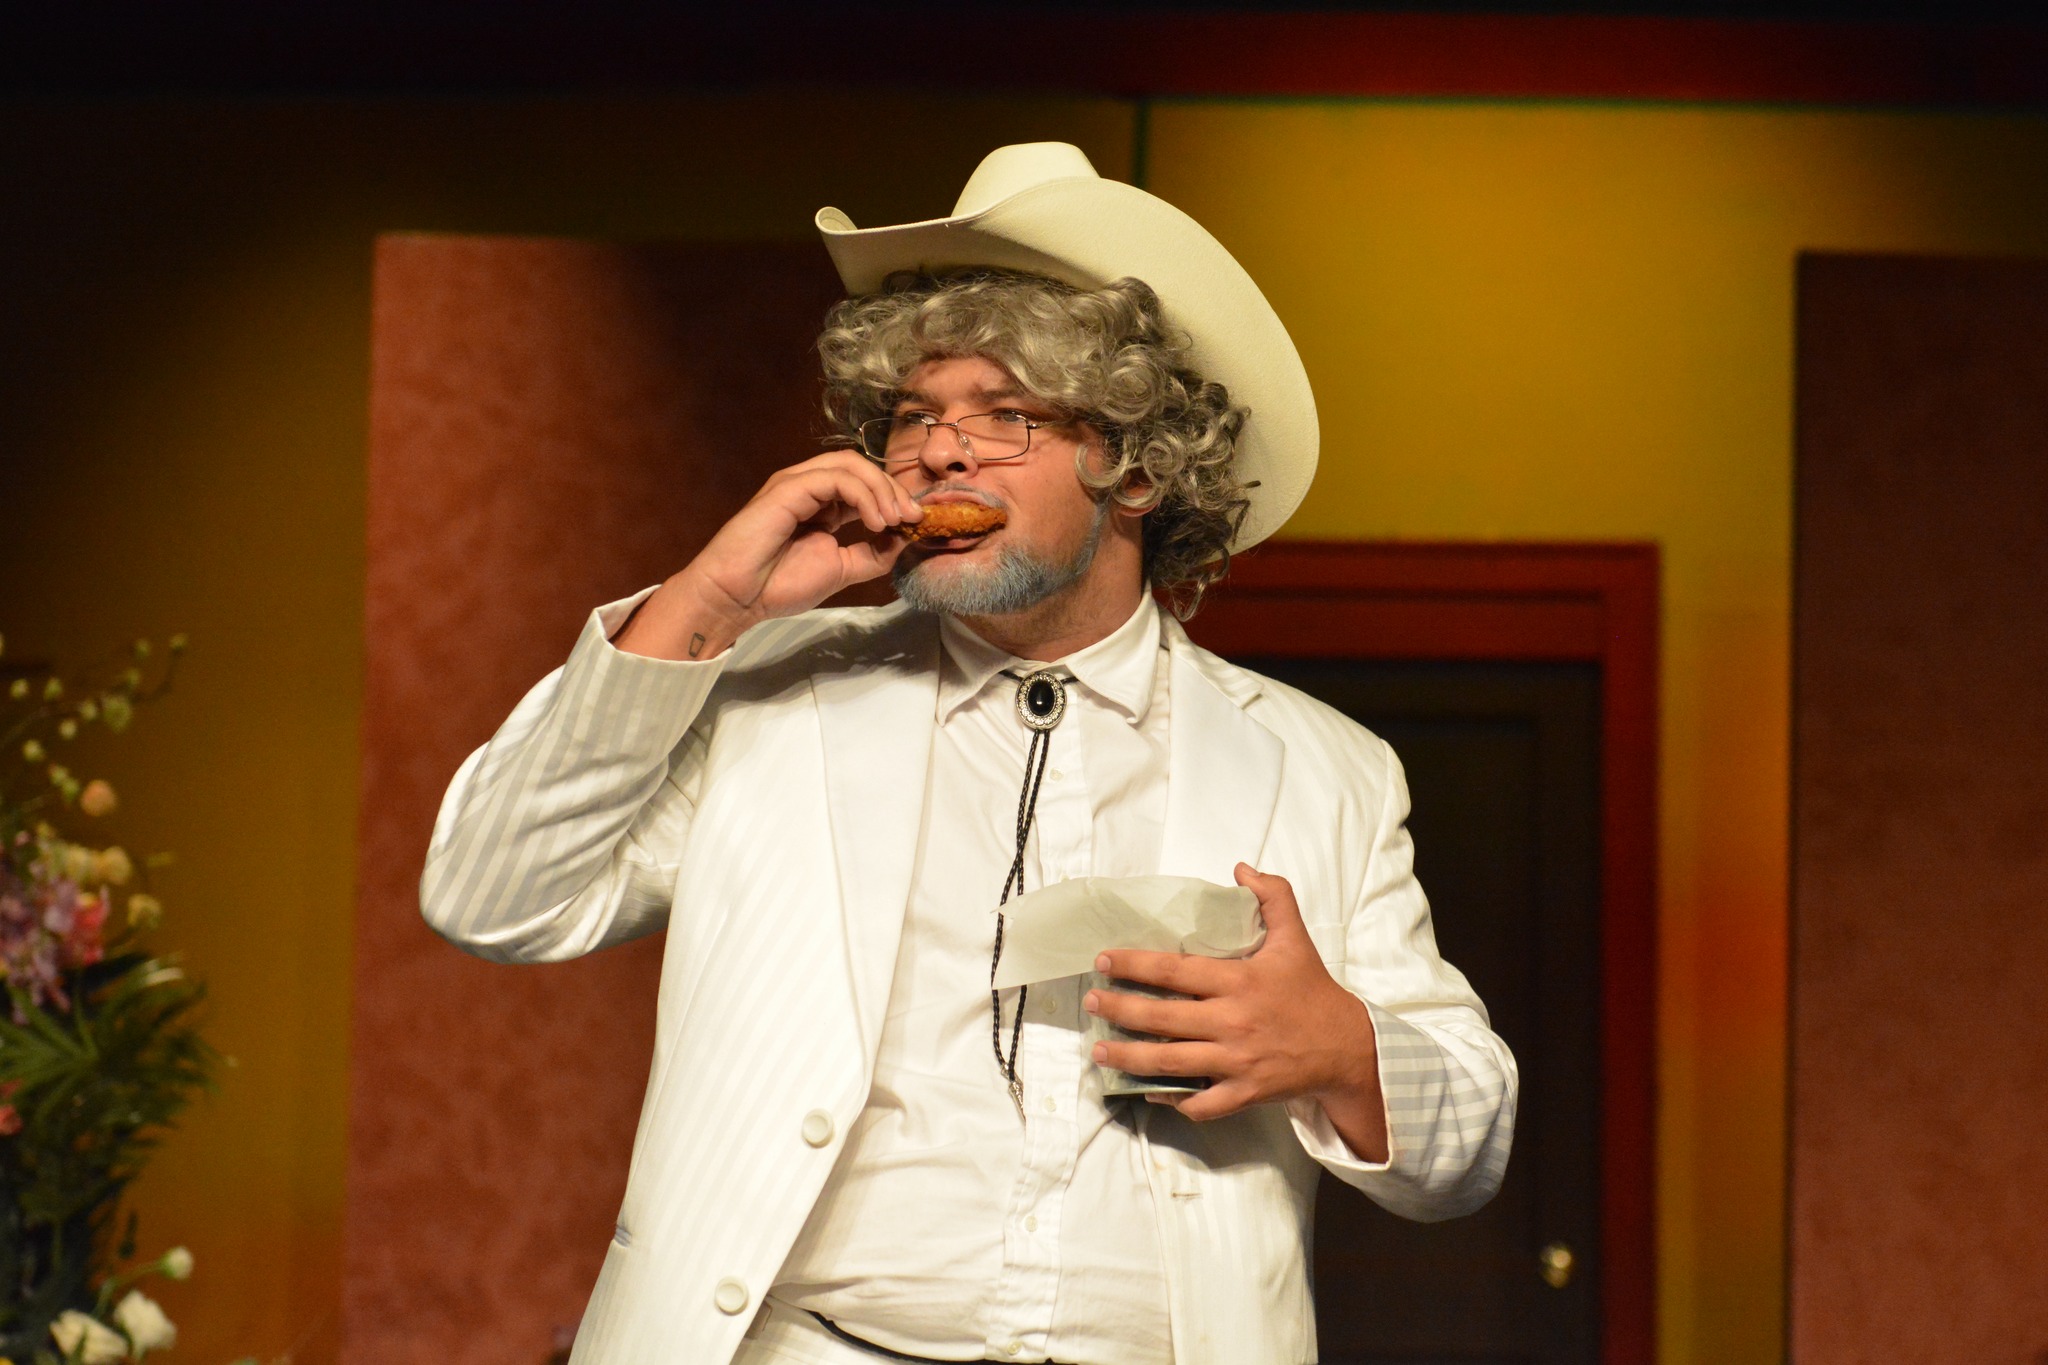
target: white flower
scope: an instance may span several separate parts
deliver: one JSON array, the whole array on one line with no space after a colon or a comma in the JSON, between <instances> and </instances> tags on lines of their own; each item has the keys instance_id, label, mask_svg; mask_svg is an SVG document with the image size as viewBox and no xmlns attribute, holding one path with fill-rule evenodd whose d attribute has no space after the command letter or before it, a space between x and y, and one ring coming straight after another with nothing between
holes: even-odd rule
<instances>
[{"instance_id":1,"label":"white flower","mask_svg":"<svg viewBox=\"0 0 2048 1365\"><path fill-rule=\"evenodd\" d=\"M125 885L133 875L134 869L130 856L119 845L103 850L96 859L95 880L114 886Z\"/></svg>"},{"instance_id":2,"label":"white flower","mask_svg":"<svg viewBox=\"0 0 2048 1365\"><path fill-rule=\"evenodd\" d=\"M194 1260L192 1253L186 1247L178 1246L165 1253L160 1262L161 1273L170 1279L180 1281L188 1279L193 1272Z\"/></svg>"},{"instance_id":3,"label":"white flower","mask_svg":"<svg viewBox=\"0 0 2048 1365\"><path fill-rule=\"evenodd\" d=\"M81 845L67 843L62 846L60 870L65 879L82 886L88 883L97 869L98 860L93 850Z\"/></svg>"},{"instance_id":4,"label":"white flower","mask_svg":"<svg viewBox=\"0 0 2048 1365\"><path fill-rule=\"evenodd\" d=\"M76 1310L65 1310L51 1325L50 1332L67 1362L75 1360L82 1365L114 1365L128 1356L128 1346L123 1337L88 1315Z\"/></svg>"},{"instance_id":5,"label":"white flower","mask_svg":"<svg viewBox=\"0 0 2048 1365\"><path fill-rule=\"evenodd\" d=\"M95 779L86 784L78 799L78 807L87 817L100 818L112 813L119 803L113 787L102 779Z\"/></svg>"},{"instance_id":6,"label":"white flower","mask_svg":"<svg viewBox=\"0 0 2048 1365\"><path fill-rule=\"evenodd\" d=\"M146 893L137 893L129 896L126 905L127 922L132 927L146 930L155 928L160 923L163 913L161 902L155 897ZM185 1264L189 1275L190 1253L185 1251ZM165 1273L174 1278L185 1278L171 1272L167 1266Z\"/></svg>"},{"instance_id":7,"label":"white flower","mask_svg":"<svg viewBox=\"0 0 2048 1365\"><path fill-rule=\"evenodd\" d=\"M133 1357L139 1360L148 1350L167 1349L176 1345L177 1330L157 1303L137 1290L130 1290L114 1309L114 1320L128 1337Z\"/></svg>"}]
</instances>

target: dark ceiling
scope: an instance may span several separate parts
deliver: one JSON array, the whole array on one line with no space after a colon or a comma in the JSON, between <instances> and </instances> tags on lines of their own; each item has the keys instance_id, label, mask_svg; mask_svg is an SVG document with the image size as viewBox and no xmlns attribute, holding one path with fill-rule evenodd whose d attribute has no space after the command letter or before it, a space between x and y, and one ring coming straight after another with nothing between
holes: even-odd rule
<instances>
[{"instance_id":1,"label":"dark ceiling","mask_svg":"<svg viewBox=\"0 0 2048 1365\"><path fill-rule=\"evenodd\" d=\"M968 47L1017 57L987 63L987 74L953 77L1010 87L1031 83L1032 57L1084 25L1173 25L1177 19L1239 15L1578 16L1836 25L1865 30L1924 28L1936 36L2023 20L2037 37L2048 20L2048 0L2025 6L1972 0L1591 0L1569 5L1522 0L1485 3L1324 4L1246 0L1225 4L1100 0L1085 6L957 0L950 4L762 3L698 6L637 0L362 0L169 0L9 2L0 6L0 91L55 94L191 93L464 93L727 86L815 80L927 81L931 59ZM908 51L919 59L911 66L891 55ZM1142 93L1140 75L1126 93Z\"/></svg>"}]
</instances>

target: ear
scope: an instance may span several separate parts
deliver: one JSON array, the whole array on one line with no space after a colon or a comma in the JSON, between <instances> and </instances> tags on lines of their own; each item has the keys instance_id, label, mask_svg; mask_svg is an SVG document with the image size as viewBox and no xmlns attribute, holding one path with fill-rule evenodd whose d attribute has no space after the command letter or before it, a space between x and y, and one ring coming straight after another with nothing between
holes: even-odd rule
<instances>
[{"instance_id":1,"label":"ear","mask_svg":"<svg viewBox=\"0 0 2048 1365\"><path fill-rule=\"evenodd\" d=\"M1107 433L1090 424L1083 428L1086 433L1076 452L1077 462L1099 474L1111 458L1111 443ZM1148 500L1153 484L1140 473L1133 473L1125 478L1121 491ZM1122 499L1111 498L1112 507L1117 516L1137 521L1153 510L1153 505L1129 506Z\"/></svg>"},{"instance_id":2,"label":"ear","mask_svg":"<svg viewBox=\"0 0 2048 1365\"><path fill-rule=\"evenodd\" d=\"M1136 519L1144 517L1157 507L1153 500L1154 484L1141 473L1135 473L1125 479L1121 492L1128 498L1138 500L1140 505L1131 507L1123 498L1116 501L1116 511L1120 515Z\"/></svg>"}]
</instances>

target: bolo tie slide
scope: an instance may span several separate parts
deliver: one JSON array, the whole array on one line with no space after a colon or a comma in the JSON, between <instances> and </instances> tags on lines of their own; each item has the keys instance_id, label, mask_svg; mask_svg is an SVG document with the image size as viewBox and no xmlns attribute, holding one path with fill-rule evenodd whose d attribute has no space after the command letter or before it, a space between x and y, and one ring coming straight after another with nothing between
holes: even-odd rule
<instances>
[{"instance_id":1,"label":"bolo tie slide","mask_svg":"<svg viewBox=\"0 0 2048 1365\"><path fill-rule=\"evenodd\" d=\"M1063 681L1052 671L1040 670L1020 677L1014 700L1018 718L1032 733L1026 759L1017 815L1014 856L1000 893L991 969L992 1047L997 1065L1022 1122L1025 1117L1022 1083L1016 1070L1029 986L1020 986L1008 1053L1004 1052L1002 1006L994 979L1003 951L1005 919L1000 907L1023 889L1025 852L1048 759L1051 733L1065 715L1067 700Z\"/></svg>"}]
</instances>

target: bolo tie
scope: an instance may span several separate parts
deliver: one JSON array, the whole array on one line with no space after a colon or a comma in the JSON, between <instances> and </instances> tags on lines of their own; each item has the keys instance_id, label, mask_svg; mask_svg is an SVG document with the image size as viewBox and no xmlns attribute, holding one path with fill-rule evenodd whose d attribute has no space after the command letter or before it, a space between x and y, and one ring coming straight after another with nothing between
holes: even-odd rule
<instances>
[{"instance_id":1,"label":"bolo tie","mask_svg":"<svg viewBox=\"0 0 2048 1365\"><path fill-rule=\"evenodd\" d=\"M1067 703L1063 681L1051 670L1040 670L1021 676L1008 670L1006 676L1019 677L1014 706L1019 720L1031 731L1019 801L1013 858L1000 893L991 967L992 1044L995 1060L1022 1122L1025 1117L1022 1083L1016 1071L1029 986L1020 987L1007 1057L1003 1045L1003 1016L1000 993L993 983L1003 950L1005 919L1001 908L1014 894L1023 892L1025 852L1048 759L1051 733L1064 716Z\"/></svg>"}]
</instances>

